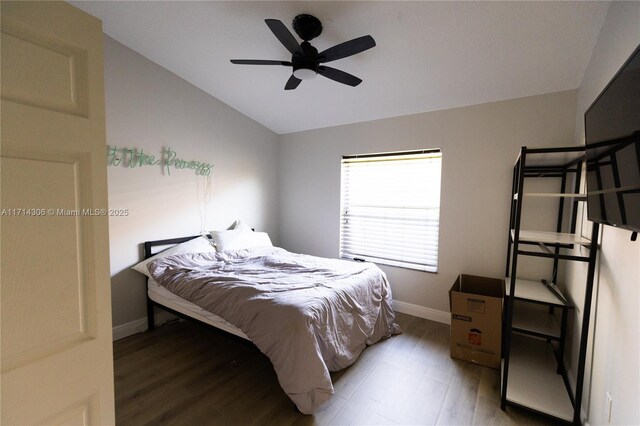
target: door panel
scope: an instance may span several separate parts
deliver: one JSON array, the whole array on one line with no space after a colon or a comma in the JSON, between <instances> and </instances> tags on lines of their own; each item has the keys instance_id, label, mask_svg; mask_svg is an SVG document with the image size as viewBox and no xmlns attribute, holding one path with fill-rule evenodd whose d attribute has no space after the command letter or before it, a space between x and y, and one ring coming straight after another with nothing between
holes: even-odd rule
<instances>
[{"instance_id":1,"label":"door panel","mask_svg":"<svg viewBox=\"0 0 640 426\"><path fill-rule=\"evenodd\" d=\"M72 46L43 32L35 30L7 17L2 18L2 51L6 52L3 58L2 74L3 84L7 86L3 91L3 98L49 109L86 116L87 95L86 91L87 73L87 56L85 50Z\"/></svg>"},{"instance_id":2,"label":"door panel","mask_svg":"<svg viewBox=\"0 0 640 426\"><path fill-rule=\"evenodd\" d=\"M91 268L92 260L82 248L82 241L90 238L91 224L81 214L87 207L82 182L86 180L86 158L64 158L60 154L33 152L8 154L6 148L0 164L2 187L2 208L11 210L27 206L32 212L4 212L13 215L4 217L2 263L3 276L2 295L2 369L7 370L97 336L95 330L96 319L94 283L91 275L87 273ZM47 312L48 321L44 321L32 312ZM46 236L35 241L24 237L30 234Z\"/></svg>"}]
</instances>

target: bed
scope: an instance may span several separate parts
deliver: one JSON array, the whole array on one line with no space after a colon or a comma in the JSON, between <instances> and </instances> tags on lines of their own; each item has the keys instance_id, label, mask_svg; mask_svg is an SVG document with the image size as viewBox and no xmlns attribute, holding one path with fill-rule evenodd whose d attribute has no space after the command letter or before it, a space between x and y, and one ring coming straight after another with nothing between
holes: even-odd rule
<instances>
[{"instance_id":1,"label":"bed","mask_svg":"<svg viewBox=\"0 0 640 426\"><path fill-rule=\"evenodd\" d=\"M266 245L218 251L211 249L207 239L200 235L166 240L150 241L144 244L145 261L135 267L147 275L147 310L150 329L154 323L154 306L216 328L250 341L270 358L282 387L301 413L311 414L332 396L333 388L329 372L341 370L352 364L366 347L400 332L393 313L390 287L383 272L373 264L315 257L292 253L280 248ZM169 246L176 247L154 256L156 248Z\"/></svg>"}]
</instances>

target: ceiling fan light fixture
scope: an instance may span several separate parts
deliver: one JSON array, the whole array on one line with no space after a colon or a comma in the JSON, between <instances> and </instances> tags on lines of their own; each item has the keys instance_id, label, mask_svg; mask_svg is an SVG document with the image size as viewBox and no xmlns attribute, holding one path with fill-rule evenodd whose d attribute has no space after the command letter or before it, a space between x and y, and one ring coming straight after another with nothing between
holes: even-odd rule
<instances>
[{"instance_id":1,"label":"ceiling fan light fixture","mask_svg":"<svg viewBox=\"0 0 640 426\"><path fill-rule=\"evenodd\" d=\"M307 68L298 68L293 71L293 75L297 78L301 80L307 80L312 79L318 74L315 70Z\"/></svg>"}]
</instances>

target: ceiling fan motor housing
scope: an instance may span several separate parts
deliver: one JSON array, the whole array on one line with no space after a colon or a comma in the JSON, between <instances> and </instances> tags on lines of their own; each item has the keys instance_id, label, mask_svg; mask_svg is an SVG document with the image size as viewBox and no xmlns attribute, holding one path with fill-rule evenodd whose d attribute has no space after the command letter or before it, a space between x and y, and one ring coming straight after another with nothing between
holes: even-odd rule
<instances>
[{"instance_id":1,"label":"ceiling fan motor housing","mask_svg":"<svg viewBox=\"0 0 640 426\"><path fill-rule=\"evenodd\" d=\"M298 69L304 68L305 69L309 69L318 72L319 63L318 56L318 52L316 48L306 41L301 43L302 55L295 53L292 58L292 64L294 73Z\"/></svg>"}]
</instances>

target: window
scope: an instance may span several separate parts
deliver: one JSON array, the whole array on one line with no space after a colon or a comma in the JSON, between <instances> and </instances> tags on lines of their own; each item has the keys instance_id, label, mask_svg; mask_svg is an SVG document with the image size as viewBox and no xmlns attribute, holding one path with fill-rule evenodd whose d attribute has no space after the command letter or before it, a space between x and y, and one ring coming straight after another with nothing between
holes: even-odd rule
<instances>
[{"instance_id":1,"label":"window","mask_svg":"<svg viewBox=\"0 0 640 426\"><path fill-rule=\"evenodd\" d=\"M341 168L341 202L340 257L367 261L431 272L437 272L441 173L442 154L439 149L420 151L343 156Z\"/></svg>"}]
</instances>

